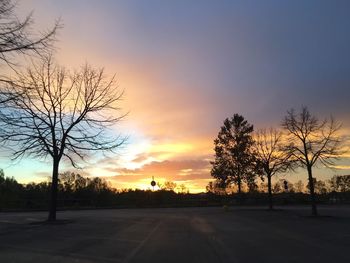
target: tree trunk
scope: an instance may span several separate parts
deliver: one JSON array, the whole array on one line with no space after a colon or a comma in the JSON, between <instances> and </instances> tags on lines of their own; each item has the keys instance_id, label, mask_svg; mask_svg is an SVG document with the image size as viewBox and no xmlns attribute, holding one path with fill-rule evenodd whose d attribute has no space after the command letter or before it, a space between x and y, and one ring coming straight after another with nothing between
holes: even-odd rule
<instances>
[{"instance_id":1,"label":"tree trunk","mask_svg":"<svg viewBox=\"0 0 350 263\"><path fill-rule=\"evenodd\" d=\"M314 183L312 175L312 167L308 166L307 169L308 173L309 187L311 197L312 213L313 216L317 216L318 214L317 210L316 201L314 190Z\"/></svg>"},{"instance_id":2,"label":"tree trunk","mask_svg":"<svg viewBox=\"0 0 350 263\"><path fill-rule=\"evenodd\" d=\"M238 202L240 206L242 203L241 188L241 178L239 177L237 182L238 188Z\"/></svg>"},{"instance_id":3,"label":"tree trunk","mask_svg":"<svg viewBox=\"0 0 350 263\"><path fill-rule=\"evenodd\" d=\"M241 181L239 178L238 183L238 193L240 196L241 192Z\"/></svg>"},{"instance_id":4,"label":"tree trunk","mask_svg":"<svg viewBox=\"0 0 350 263\"><path fill-rule=\"evenodd\" d=\"M268 181L268 195L269 205L269 209L272 210L273 208L272 192L271 177L271 175L267 175Z\"/></svg>"},{"instance_id":5,"label":"tree trunk","mask_svg":"<svg viewBox=\"0 0 350 263\"><path fill-rule=\"evenodd\" d=\"M58 182L59 163L59 161L54 159L53 164L52 180L51 189L51 195L49 207L49 212L48 221L55 221L56 219L56 214L57 200Z\"/></svg>"}]
</instances>

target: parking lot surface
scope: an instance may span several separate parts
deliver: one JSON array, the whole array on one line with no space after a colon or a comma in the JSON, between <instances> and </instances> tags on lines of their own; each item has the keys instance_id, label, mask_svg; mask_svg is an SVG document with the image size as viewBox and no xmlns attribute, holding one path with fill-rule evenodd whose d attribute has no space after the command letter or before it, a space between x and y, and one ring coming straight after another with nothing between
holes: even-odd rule
<instances>
[{"instance_id":1,"label":"parking lot surface","mask_svg":"<svg viewBox=\"0 0 350 263\"><path fill-rule=\"evenodd\" d=\"M350 206L326 206L319 209L322 216L318 218L309 217L310 207L283 207L272 212L268 211L263 207L234 207L227 210L220 207L204 208L128 209L67 211L57 212L59 221L55 224L47 224L43 223L47 216L47 212L32 212L10 213L0 212L0 262L201 262L350 262Z\"/></svg>"}]
</instances>

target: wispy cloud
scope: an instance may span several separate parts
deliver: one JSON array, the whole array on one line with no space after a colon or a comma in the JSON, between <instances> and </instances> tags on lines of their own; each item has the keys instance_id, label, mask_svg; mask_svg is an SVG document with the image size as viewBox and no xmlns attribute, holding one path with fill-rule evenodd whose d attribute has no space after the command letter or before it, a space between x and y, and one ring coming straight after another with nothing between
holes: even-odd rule
<instances>
[{"instance_id":1,"label":"wispy cloud","mask_svg":"<svg viewBox=\"0 0 350 263\"><path fill-rule=\"evenodd\" d=\"M350 170L350 165L332 165L329 167L335 169L340 170Z\"/></svg>"}]
</instances>

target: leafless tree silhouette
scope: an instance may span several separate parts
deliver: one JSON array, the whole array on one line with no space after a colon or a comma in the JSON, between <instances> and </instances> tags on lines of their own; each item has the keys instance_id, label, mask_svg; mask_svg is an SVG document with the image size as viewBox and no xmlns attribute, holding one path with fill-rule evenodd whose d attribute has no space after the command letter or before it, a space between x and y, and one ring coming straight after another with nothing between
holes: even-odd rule
<instances>
[{"instance_id":1,"label":"leafless tree silhouette","mask_svg":"<svg viewBox=\"0 0 350 263\"><path fill-rule=\"evenodd\" d=\"M292 167L293 162L291 161L289 152L283 151L283 141L282 132L272 128L271 127L268 131L264 129L258 131L254 136L255 142L253 145L255 149L255 155L257 156L259 165L261 166L268 181L269 208L273 210L272 192L272 188L271 181L272 177L276 174L285 172Z\"/></svg>"},{"instance_id":2,"label":"leafless tree silhouette","mask_svg":"<svg viewBox=\"0 0 350 263\"><path fill-rule=\"evenodd\" d=\"M312 207L312 215L317 216L317 209L315 197L314 182L312 172L312 168L319 163L327 167L334 165L334 161L342 154L341 145L341 138L338 133L341 125L332 118L321 121L311 114L307 108L308 107L302 107L301 111L297 114L294 109L289 110L282 123L283 127L287 133L288 139L287 137L288 144L285 149L290 156L302 167L306 167L308 174L308 178Z\"/></svg>"},{"instance_id":3,"label":"leafless tree silhouette","mask_svg":"<svg viewBox=\"0 0 350 263\"><path fill-rule=\"evenodd\" d=\"M12 67L15 64L12 59L12 56L17 53L22 53L22 54L30 52L41 54L50 50L55 39L55 35L57 31L62 25L58 19L51 30L45 32L34 34L32 29L33 19L32 13L28 14L25 19L21 20L16 16L16 2L9 0L1 0L0 3L0 59Z\"/></svg>"},{"instance_id":4,"label":"leafless tree silhouette","mask_svg":"<svg viewBox=\"0 0 350 263\"><path fill-rule=\"evenodd\" d=\"M98 70L86 65L79 71L72 73L61 67L55 65L51 57L43 58L39 64L35 64L24 73L19 73L12 79L2 80L5 84L0 94L0 142L14 151L13 158L17 159L23 156L30 156L38 158L52 157L53 162L52 181L52 190L49 215L49 220L56 220L56 205L59 164L63 157L69 160L76 168L78 159L84 159L88 151L110 151L120 146L125 140L119 136L114 136L110 128L121 120L123 116L120 112L119 104L123 93L116 85L115 78L107 79L102 68Z\"/></svg>"}]
</instances>

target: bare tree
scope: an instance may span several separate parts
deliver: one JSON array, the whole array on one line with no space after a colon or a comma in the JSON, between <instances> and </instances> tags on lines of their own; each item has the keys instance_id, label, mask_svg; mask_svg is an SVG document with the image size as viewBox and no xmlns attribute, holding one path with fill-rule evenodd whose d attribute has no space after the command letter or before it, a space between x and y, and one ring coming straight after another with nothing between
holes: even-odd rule
<instances>
[{"instance_id":1,"label":"bare tree","mask_svg":"<svg viewBox=\"0 0 350 263\"><path fill-rule=\"evenodd\" d=\"M294 184L295 192L299 193L303 193L304 191L304 183L300 180L298 181Z\"/></svg>"},{"instance_id":2,"label":"bare tree","mask_svg":"<svg viewBox=\"0 0 350 263\"><path fill-rule=\"evenodd\" d=\"M223 184L221 180L217 180L209 182L206 188L207 193L211 193L217 195L226 195L227 193L226 189L227 191L226 185Z\"/></svg>"},{"instance_id":3,"label":"bare tree","mask_svg":"<svg viewBox=\"0 0 350 263\"><path fill-rule=\"evenodd\" d=\"M9 0L1 0L0 3L0 59L11 66L14 64L11 58L13 54L20 53L24 54L25 53L32 52L40 54L44 51L51 49L57 29L61 27L60 20L57 21L51 30L45 32L34 34L32 30L33 18L32 13L28 14L25 19L21 20L16 16L16 2Z\"/></svg>"},{"instance_id":4,"label":"bare tree","mask_svg":"<svg viewBox=\"0 0 350 263\"><path fill-rule=\"evenodd\" d=\"M161 189L163 190L170 191L174 191L176 189L177 185L175 182L169 181L165 181Z\"/></svg>"},{"instance_id":5,"label":"bare tree","mask_svg":"<svg viewBox=\"0 0 350 263\"><path fill-rule=\"evenodd\" d=\"M294 109L288 111L282 124L288 136L287 141L289 142L285 149L299 165L307 169L308 175L309 188L311 197L312 209L312 215L317 216L317 211L314 186L314 182L312 172L312 168L319 163L327 167L334 165L334 161L341 155L341 138L338 134L341 125L335 122L333 118L329 120L325 119L321 121L311 114L306 107L302 107L300 113L295 113Z\"/></svg>"},{"instance_id":6,"label":"bare tree","mask_svg":"<svg viewBox=\"0 0 350 263\"><path fill-rule=\"evenodd\" d=\"M113 136L113 132L109 130L124 116L120 114L119 102L122 97L122 93L116 85L114 77L107 79L102 68L98 70L86 65L75 73L71 73L65 69L54 64L50 56L42 60L40 64L35 65L23 73L17 73L16 77L6 81L6 85L0 93L0 98L3 102L0 106L0 142L14 151L13 158L17 159L26 156L41 158L52 157L53 163L51 200L48 220L56 220L56 212L57 186L60 161L64 158L68 159L73 166L77 167L77 160L84 159L88 151L110 151L120 146L125 141L119 136Z\"/></svg>"},{"instance_id":7,"label":"bare tree","mask_svg":"<svg viewBox=\"0 0 350 263\"><path fill-rule=\"evenodd\" d=\"M181 184L176 187L176 188L178 192L178 193L183 194L189 193L189 190L184 183Z\"/></svg>"},{"instance_id":8,"label":"bare tree","mask_svg":"<svg viewBox=\"0 0 350 263\"><path fill-rule=\"evenodd\" d=\"M273 209L272 190L272 186L271 182L272 176L279 173L283 173L292 168L292 164L289 153L283 151L283 141L282 132L272 128L267 131L263 129L258 131L255 135L255 142L253 145L255 149L255 154L258 160L259 165L260 165L264 172L264 174L267 178L268 183L269 209Z\"/></svg>"},{"instance_id":9,"label":"bare tree","mask_svg":"<svg viewBox=\"0 0 350 263\"><path fill-rule=\"evenodd\" d=\"M330 189L330 191L341 192L345 192L350 191L350 175L334 175L328 182Z\"/></svg>"}]
</instances>

